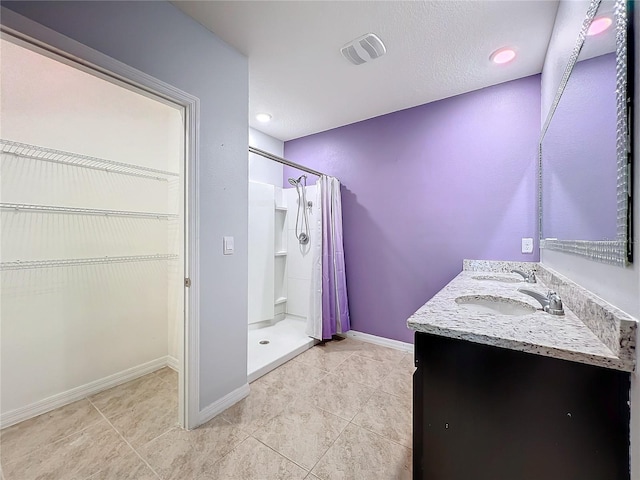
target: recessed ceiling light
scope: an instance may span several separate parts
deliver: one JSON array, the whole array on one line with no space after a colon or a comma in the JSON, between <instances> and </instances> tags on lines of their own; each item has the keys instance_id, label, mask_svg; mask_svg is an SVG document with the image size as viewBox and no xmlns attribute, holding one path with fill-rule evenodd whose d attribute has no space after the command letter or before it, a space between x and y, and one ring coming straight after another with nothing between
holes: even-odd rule
<instances>
[{"instance_id":1,"label":"recessed ceiling light","mask_svg":"<svg viewBox=\"0 0 640 480\"><path fill-rule=\"evenodd\" d=\"M600 17L593 20L587 32L587 36L593 36L601 33L608 29L612 24L612 19L608 17Z\"/></svg>"},{"instance_id":2,"label":"recessed ceiling light","mask_svg":"<svg viewBox=\"0 0 640 480\"><path fill-rule=\"evenodd\" d=\"M503 64L507 63L511 61L516 57L516 53L514 49L504 47L506 48L501 48L493 52L490 57L491 61L497 64Z\"/></svg>"},{"instance_id":3,"label":"recessed ceiling light","mask_svg":"<svg viewBox=\"0 0 640 480\"><path fill-rule=\"evenodd\" d=\"M269 122L272 118L273 117L269 114L265 113L258 113L255 118L260 122L264 123Z\"/></svg>"}]
</instances>

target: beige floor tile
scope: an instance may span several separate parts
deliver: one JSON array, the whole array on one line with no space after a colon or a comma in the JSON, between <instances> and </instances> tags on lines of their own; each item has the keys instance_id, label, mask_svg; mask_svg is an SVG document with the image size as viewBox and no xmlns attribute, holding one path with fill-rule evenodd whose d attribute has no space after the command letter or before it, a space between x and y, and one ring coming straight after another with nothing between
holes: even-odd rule
<instances>
[{"instance_id":1,"label":"beige floor tile","mask_svg":"<svg viewBox=\"0 0 640 480\"><path fill-rule=\"evenodd\" d=\"M316 385L312 394L308 399L314 406L345 419L350 420L356 415L370 398L374 390L364 385L353 382L349 382L335 375L330 374L319 381Z\"/></svg>"},{"instance_id":2,"label":"beige floor tile","mask_svg":"<svg viewBox=\"0 0 640 480\"><path fill-rule=\"evenodd\" d=\"M297 401L257 431L252 435L265 444L306 469L310 470L332 444L347 425L347 421L313 406L305 401Z\"/></svg>"},{"instance_id":3,"label":"beige floor tile","mask_svg":"<svg viewBox=\"0 0 640 480\"><path fill-rule=\"evenodd\" d=\"M294 360L328 372L333 372L348 358L354 353L348 350L342 351L333 351L324 346L317 345L297 356Z\"/></svg>"},{"instance_id":4,"label":"beige floor tile","mask_svg":"<svg viewBox=\"0 0 640 480\"><path fill-rule=\"evenodd\" d=\"M408 369L413 373L416 369L414 361L414 354L412 353L405 353L404 357L400 360L399 365L400 367Z\"/></svg>"},{"instance_id":5,"label":"beige floor tile","mask_svg":"<svg viewBox=\"0 0 640 480\"><path fill-rule=\"evenodd\" d=\"M356 415L352 421L355 424L381 435L390 440L410 448L412 447L412 403L410 398L391 395L377 390L360 412Z\"/></svg>"},{"instance_id":6,"label":"beige floor tile","mask_svg":"<svg viewBox=\"0 0 640 480\"><path fill-rule=\"evenodd\" d=\"M124 456L101 470L86 480L158 480L159 478L144 462L134 451Z\"/></svg>"},{"instance_id":7,"label":"beige floor tile","mask_svg":"<svg viewBox=\"0 0 640 480\"><path fill-rule=\"evenodd\" d=\"M379 387L381 391L405 398L412 399L413 385L413 374L409 369L401 368L397 368L392 370L389 374L381 383Z\"/></svg>"},{"instance_id":8,"label":"beige floor tile","mask_svg":"<svg viewBox=\"0 0 640 480\"><path fill-rule=\"evenodd\" d=\"M85 479L103 469L108 469L122 458L132 452L130 448L104 419L102 422L56 442L47 445L15 462L4 464L4 474L7 480L70 480Z\"/></svg>"},{"instance_id":9,"label":"beige floor tile","mask_svg":"<svg viewBox=\"0 0 640 480\"><path fill-rule=\"evenodd\" d=\"M253 438L249 437L214 466L206 478L212 480L288 480L303 479L307 476L308 472L302 468Z\"/></svg>"},{"instance_id":10,"label":"beige floor tile","mask_svg":"<svg viewBox=\"0 0 640 480\"><path fill-rule=\"evenodd\" d=\"M263 384L274 386L281 390L291 391L297 396L306 394L307 390L314 387L315 384L327 374L327 372L301 362L289 361L256 381L251 386L255 386Z\"/></svg>"},{"instance_id":11,"label":"beige floor tile","mask_svg":"<svg viewBox=\"0 0 640 480\"><path fill-rule=\"evenodd\" d=\"M4 429L0 433L0 450L2 463L13 461L44 446L67 437L103 420L98 411L86 400L81 400Z\"/></svg>"},{"instance_id":12,"label":"beige floor tile","mask_svg":"<svg viewBox=\"0 0 640 480\"><path fill-rule=\"evenodd\" d=\"M398 364L405 356L406 352L374 344L366 344L366 347L357 353L359 355L371 359L392 364Z\"/></svg>"},{"instance_id":13,"label":"beige floor tile","mask_svg":"<svg viewBox=\"0 0 640 480\"><path fill-rule=\"evenodd\" d=\"M187 431L180 428L176 428L156 439L139 449L139 453L145 458L156 472L165 480L187 480L196 479L211 471L216 462L247 438L248 434L219 417L217 417L194 430Z\"/></svg>"},{"instance_id":14,"label":"beige floor tile","mask_svg":"<svg viewBox=\"0 0 640 480\"><path fill-rule=\"evenodd\" d=\"M349 337L341 337L337 336L333 339L318 346L332 352L341 352L356 353L362 350L367 348L367 343L359 341Z\"/></svg>"},{"instance_id":15,"label":"beige floor tile","mask_svg":"<svg viewBox=\"0 0 640 480\"><path fill-rule=\"evenodd\" d=\"M251 386L250 394L245 398L228 409L221 414L223 418L232 424L239 426L244 429L247 433L251 434L281 412L294 400L295 394L290 390L282 390L276 385L265 383L254 382Z\"/></svg>"},{"instance_id":16,"label":"beige floor tile","mask_svg":"<svg viewBox=\"0 0 640 480\"><path fill-rule=\"evenodd\" d=\"M324 480L365 478L386 480L410 477L411 453L404 445L411 446L411 403L413 355L347 338L312 348L252 384L251 395L195 431L185 431L177 427L177 373L166 368L84 400L4 430L0 434L3 480L55 479L100 480L200 480L248 480L295 479ZM140 459L121 438L119 431L145 459ZM102 420L101 411L110 422ZM315 465L313 473L307 471Z\"/></svg>"},{"instance_id":17,"label":"beige floor tile","mask_svg":"<svg viewBox=\"0 0 640 480\"><path fill-rule=\"evenodd\" d=\"M356 382L374 388L376 388L391 371L392 367L390 364L363 357L356 353L350 357L341 364L340 368L333 373L348 382Z\"/></svg>"},{"instance_id":18,"label":"beige floor tile","mask_svg":"<svg viewBox=\"0 0 640 480\"><path fill-rule=\"evenodd\" d=\"M89 399L99 411L109 418L119 415L132 408L149 398L153 398L158 391L165 389L167 384L153 373L110 389L92 396Z\"/></svg>"},{"instance_id":19,"label":"beige floor tile","mask_svg":"<svg viewBox=\"0 0 640 480\"><path fill-rule=\"evenodd\" d=\"M373 479L388 480L410 480L412 475L412 459L411 450L395 443L355 425L350 424L314 468L311 472L323 480L369 480Z\"/></svg>"},{"instance_id":20,"label":"beige floor tile","mask_svg":"<svg viewBox=\"0 0 640 480\"><path fill-rule=\"evenodd\" d=\"M122 436L136 448L145 444L176 426L178 421L178 404L177 391L165 383L154 395L146 398L138 404L120 414L112 416L109 420Z\"/></svg>"},{"instance_id":21,"label":"beige floor tile","mask_svg":"<svg viewBox=\"0 0 640 480\"><path fill-rule=\"evenodd\" d=\"M157 376L167 383L173 387L178 388L178 372L174 370L169 367L165 367L161 369L154 372Z\"/></svg>"}]
</instances>

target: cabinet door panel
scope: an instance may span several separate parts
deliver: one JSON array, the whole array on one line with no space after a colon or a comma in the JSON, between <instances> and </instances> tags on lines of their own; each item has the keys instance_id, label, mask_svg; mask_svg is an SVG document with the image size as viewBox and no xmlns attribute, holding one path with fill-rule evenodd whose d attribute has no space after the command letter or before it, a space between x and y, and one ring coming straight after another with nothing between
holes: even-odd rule
<instances>
[{"instance_id":1,"label":"cabinet door panel","mask_svg":"<svg viewBox=\"0 0 640 480\"><path fill-rule=\"evenodd\" d=\"M606 480L629 479L629 374L566 361L458 340L416 333L417 370L414 377L414 478L434 480L482 479L555 480Z\"/></svg>"}]
</instances>

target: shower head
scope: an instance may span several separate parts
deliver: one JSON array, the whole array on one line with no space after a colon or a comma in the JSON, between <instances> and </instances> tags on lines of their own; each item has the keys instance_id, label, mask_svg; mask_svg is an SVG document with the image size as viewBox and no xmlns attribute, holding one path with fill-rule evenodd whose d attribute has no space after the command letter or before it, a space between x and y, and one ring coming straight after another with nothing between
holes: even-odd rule
<instances>
[{"instance_id":1,"label":"shower head","mask_svg":"<svg viewBox=\"0 0 640 480\"><path fill-rule=\"evenodd\" d=\"M300 182L304 177L306 180L306 175L301 175L297 180L293 178L289 178L288 181L294 187L300 184ZM305 182L306 184L306 181Z\"/></svg>"}]
</instances>

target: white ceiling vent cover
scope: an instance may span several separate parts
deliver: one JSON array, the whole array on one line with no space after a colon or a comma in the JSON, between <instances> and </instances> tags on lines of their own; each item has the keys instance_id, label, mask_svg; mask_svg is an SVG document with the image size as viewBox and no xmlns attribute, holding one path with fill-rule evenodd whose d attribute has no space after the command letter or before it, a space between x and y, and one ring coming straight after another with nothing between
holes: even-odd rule
<instances>
[{"instance_id":1,"label":"white ceiling vent cover","mask_svg":"<svg viewBox=\"0 0 640 480\"><path fill-rule=\"evenodd\" d=\"M359 65L382 56L386 53L386 49L382 41L374 34L370 33L357 38L342 47L341 50L342 55L350 62L355 65Z\"/></svg>"}]
</instances>

